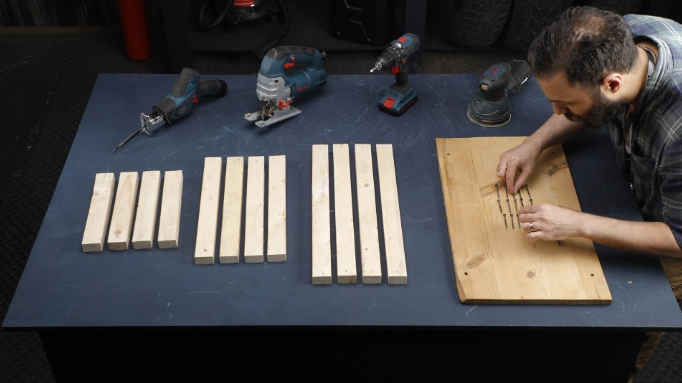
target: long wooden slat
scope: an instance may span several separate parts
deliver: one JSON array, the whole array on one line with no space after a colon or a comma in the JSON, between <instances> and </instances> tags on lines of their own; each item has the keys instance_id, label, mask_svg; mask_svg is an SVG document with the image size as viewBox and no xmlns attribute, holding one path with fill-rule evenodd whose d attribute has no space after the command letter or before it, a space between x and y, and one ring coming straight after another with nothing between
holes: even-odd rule
<instances>
[{"instance_id":1,"label":"long wooden slat","mask_svg":"<svg viewBox=\"0 0 682 383\"><path fill-rule=\"evenodd\" d=\"M398 194L393 152L393 148L391 144L376 144L377 156L377 162L380 185L380 194L387 268L388 280L389 284L407 284L407 272Z\"/></svg>"},{"instance_id":2,"label":"long wooden slat","mask_svg":"<svg viewBox=\"0 0 682 383\"><path fill-rule=\"evenodd\" d=\"M464 139L437 139L436 144L455 273L460 300L465 303L532 304L608 304L612 299L592 243L583 239L574 238L560 241L529 241L518 225L517 208L521 207L521 194L524 198L524 205L530 205L530 199L525 188L519 193L507 195L504 182L495 175L500 154L522 142L525 137L484 137ZM565 156L559 145L543 152L532 175L527 180L535 204L544 202L573 209L580 210Z\"/></svg>"},{"instance_id":3,"label":"long wooden slat","mask_svg":"<svg viewBox=\"0 0 682 383\"><path fill-rule=\"evenodd\" d=\"M244 176L244 161L243 157L227 157L225 171L225 187L223 201L223 213L219 259L221 264L239 263L241 229L242 205Z\"/></svg>"},{"instance_id":4,"label":"long wooden slat","mask_svg":"<svg viewBox=\"0 0 682 383\"><path fill-rule=\"evenodd\" d=\"M108 246L110 250L126 250L128 249L134 215L135 205L138 189L138 172L122 172L119 177L119 181L110 226L108 238Z\"/></svg>"},{"instance_id":5,"label":"long wooden slat","mask_svg":"<svg viewBox=\"0 0 682 383\"><path fill-rule=\"evenodd\" d=\"M330 213L329 157L328 150L328 145L312 145L312 185L311 189L312 197L312 284L332 284L331 252Z\"/></svg>"},{"instance_id":6,"label":"long wooden slat","mask_svg":"<svg viewBox=\"0 0 682 383\"><path fill-rule=\"evenodd\" d=\"M215 250L220 193L222 166L222 157L205 157L198 223L194 259L196 265L213 264L215 261Z\"/></svg>"},{"instance_id":7,"label":"long wooden slat","mask_svg":"<svg viewBox=\"0 0 682 383\"><path fill-rule=\"evenodd\" d=\"M355 159L356 181L358 212L361 255L362 275L362 282L365 284L377 284L382 282L382 275L378 231L374 181L372 160L371 145L367 144L355 144Z\"/></svg>"},{"instance_id":8,"label":"long wooden slat","mask_svg":"<svg viewBox=\"0 0 682 383\"><path fill-rule=\"evenodd\" d=\"M245 227L244 252L244 259L245 263L260 263L264 261L264 160L264 156L252 156L248 158L247 183Z\"/></svg>"},{"instance_id":9,"label":"long wooden slat","mask_svg":"<svg viewBox=\"0 0 682 383\"><path fill-rule=\"evenodd\" d=\"M269 157L268 174L268 225L267 262L282 262L286 261L287 251L286 210L286 159L284 155Z\"/></svg>"},{"instance_id":10,"label":"long wooden slat","mask_svg":"<svg viewBox=\"0 0 682 383\"><path fill-rule=\"evenodd\" d=\"M83 236L82 243L82 248L84 252L95 252L103 250L104 243L114 191L115 181L115 175L112 173L97 173L95 179L94 187Z\"/></svg>"},{"instance_id":11,"label":"long wooden slat","mask_svg":"<svg viewBox=\"0 0 682 383\"><path fill-rule=\"evenodd\" d=\"M355 253L354 224L352 198L350 168L349 149L347 144L333 144L333 151L334 187L336 247L337 273L337 283L357 283L357 267Z\"/></svg>"},{"instance_id":12,"label":"long wooden slat","mask_svg":"<svg viewBox=\"0 0 682 383\"><path fill-rule=\"evenodd\" d=\"M161 210L159 220L159 231L157 241L159 248L164 249L177 248L179 244L179 236L181 212L183 183L183 174L181 169L174 171L166 171L164 175Z\"/></svg>"},{"instance_id":13,"label":"long wooden slat","mask_svg":"<svg viewBox=\"0 0 682 383\"><path fill-rule=\"evenodd\" d=\"M145 171L142 175L142 180L139 193L132 243L134 249L149 249L153 247L153 240L155 228L161 179L161 175L160 171Z\"/></svg>"}]
</instances>

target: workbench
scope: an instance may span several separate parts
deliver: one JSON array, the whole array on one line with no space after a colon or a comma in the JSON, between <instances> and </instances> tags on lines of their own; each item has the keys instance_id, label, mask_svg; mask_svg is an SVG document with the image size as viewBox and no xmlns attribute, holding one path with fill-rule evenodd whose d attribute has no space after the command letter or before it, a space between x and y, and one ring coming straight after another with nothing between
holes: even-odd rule
<instances>
[{"instance_id":1,"label":"workbench","mask_svg":"<svg viewBox=\"0 0 682 383\"><path fill-rule=\"evenodd\" d=\"M378 376L392 380L442 377L445 370L459 376L491 377L504 368L517 368L530 373L549 366L560 376L627 377L645 331L681 331L682 315L658 260L595 245L613 298L608 306L462 305L457 293L435 149L435 137L523 136L532 134L553 112L534 77L512 98L512 120L501 128L482 128L466 118L467 104L476 90L477 75L416 75L409 77L420 99L404 116L395 117L378 110L376 103L394 80L392 75L330 76L326 87L295 99L302 114L262 130L244 119L244 114L261 108L255 93L257 76L201 76L225 80L230 90L223 99L203 99L184 120L157 130L152 138L142 134L114 154L112 149L139 126L139 113L146 113L172 89L176 75L99 75L49 207L3 325L5 330L38 330L57 381L82 379L80 365L107 368L111 375L131 373L133 366L148 366L150 354L163 358L170 367L149 372L155 378L164 371L174 377L185 368L196 373L223 362L256 369L259 377L278 377L290 364L321 378ZM393 144L408 275L407 285L387 285L385 278L381 285L311 285L311 145L337 143ZM204 158L211 156L264 156L285 154L287 158L287 261L282 263L195 265L193 260ZM81 242L96 173L149 170L183 170L184 178L179 249L165 249L82 252ZM629 220L642 220L629 187L617 168L612 145L604 131L587 131L564 146L582 211ZM125 359L127 368L110 366L116 358Z\"/></svg>"}]
</instances>

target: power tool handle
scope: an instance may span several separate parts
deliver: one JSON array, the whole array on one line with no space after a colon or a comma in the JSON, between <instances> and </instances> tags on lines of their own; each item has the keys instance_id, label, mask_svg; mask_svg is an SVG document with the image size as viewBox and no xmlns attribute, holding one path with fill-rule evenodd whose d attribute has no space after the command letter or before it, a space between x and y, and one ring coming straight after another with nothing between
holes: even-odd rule
<instances>
[{"instance_id":1,"label":"power tool handle","mask_svg":"<svg viewBox=\"0 0 682 383\"><path fill-rule=\"evenodd\" d=\"M406 67L406 65L400 64L399 65L399 70L395 75L395 79L398 86L403 86L408 83L408 71Z\"/></svg>"},{"instance_id":2,"label":"power tool handle","mask_svg":"<svg viewBox=\"0 0 682 383\"><path fill-rule=\"evenodd\" d=\"M516 93L525 83L530 77L532 73L530 66L523 60L513 60L508 63L511 65L511 73L509 77L507 86L506 87L510 94Z\"/></svg>"},{"instance_id":3,"label":"power tool handle","mask_svg":"<svg viewBox=\"0 0 682 383\"><path fill-rule=\"evenodd\" d=\"M196 97L200 98L203 96L210 96L221 97L225 95L228 89L226 83L222 80L203 80L199 81L196 89Z\"/></svg>"},{"instance_id":4,"label":"power tool handle","mask_svg":"<svg viewBox=\"0 0 682 383\"><path fill-rule=\"evenodd\" d=\"M176 98L185 98L189 96L193 96L193 94L189 94L195 91L195 87L199 80L200 74L196 70L186 67L182 69L182 70L172 90L171 95Z\"/></svg>"}]
</instances>

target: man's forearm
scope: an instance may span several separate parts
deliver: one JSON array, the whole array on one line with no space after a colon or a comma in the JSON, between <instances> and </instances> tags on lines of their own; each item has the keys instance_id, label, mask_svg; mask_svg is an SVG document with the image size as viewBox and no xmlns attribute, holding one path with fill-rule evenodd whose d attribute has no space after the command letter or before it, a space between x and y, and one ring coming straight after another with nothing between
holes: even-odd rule
<instances>
[{"instance_id":1,"label":"man's forearm","mask_svg":"<svg viewBox=\"0 0 682 383\"><path fill-rule=\"evenodd\" d=\"M550 147L564 142L572 138L585 129L584 124L570 121L562 115L553 114L535 133L525 140L538 147L542 151Z\"/></svg>"},{"instance_id":2,"label":"man's forearm","mask_svg":"<svg viewBox=\"0 0 682 383\"><path fill-rule=\"evenodd\" d=\"M582 213L583 222L581 236L610 247L637 253L677 258L682 258L682 252L669 227L664 222L639 222L619 220Z\"/></svg>"}]
</instances>

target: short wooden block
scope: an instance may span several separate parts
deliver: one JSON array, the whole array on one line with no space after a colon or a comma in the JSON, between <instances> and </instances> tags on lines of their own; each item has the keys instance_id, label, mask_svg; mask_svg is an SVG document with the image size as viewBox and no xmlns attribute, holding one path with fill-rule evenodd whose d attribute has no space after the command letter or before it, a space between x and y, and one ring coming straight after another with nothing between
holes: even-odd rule
<instances>
[{"instance_id":1,"label":"short wooden block","mask_svg":"<svg viewBox=\"0 0 682 383\"><path fill-rule=\"evenodd\" d=\"M407 272L401 221L393 152L392 144L376 144L377 155L378 175L379 175L381 204L388 279L388 284L407 284Z\"/></svg>"},{"instance_id":2,"label":"short wooden block","mask_svg":"<svg viewBox=\"0 0 682 383\"><path fill-rule=\"evenodd\" d=\"M382 276L378 230L375 189L374 182L371 147L369 144L355 144L355 159L356 181L361 256L362 274L362 283L367 284L379 284L382 280Z\"/></svg>"},{"instance_id":3,"label":"short wooden block","mask_svg":"<svg viewBox=\"0 0 682 383\"><path fill-rule=\"evenodd\" d=\"M155 228L161 177L160 171L145 171L142 175L142 180L138 199L132 244L134 249L151 249L153 246L153 240Z\"/></svg>"},{"instance_id":4,"label":"short wooden block","mask_svg":"<svg viewBox=\"0 0 682 383\"><path fill-rule=\"evenodd\" d=\"M213 264L215 256L215 251L220 193L222 166L222 157L205 157L200 206L198 220L197 235L194 258L196 265Z\"/></svg>"},{"instance_id":5,"label":"short wooden block","mask_svg":"<svg viewBox=\"0 0 682 383\"><path fill-rule=\"evenodd\" d=\"M328 145L312 145L312 186L311 190L312 196L312 284L332 284L331 254L330 213L329 157L328 150Z\"/></svg>"},{"instance_id":6,"label":"short wooden block","mask_svg":"<svg viewBox=\"0 0 682 383\"><path fill-rule=\"evenodd\" d=\"M118 185L108 237L108 248L111 250L126 250L128 249L134 215L135 205L138 189L138 172L120 172Z\"/></svg>"},{"instance_id":7,"label":"short wooden block","mask_svg":"<svg viewBox=\"0 0 682 383\"><path fill-rule=\"evenodd\" d=\"M267 258L267 262L286 262L286 159L284 155L278 156L270 156L268 168L268 225Z\"/></svg>"},{"instance_id":8,"label":"short wooden block","mask_svg":"<svg viewBox=\"0 0 682 383\"><path fill-rule=\"evenodd\" d=\"M221 264L235 263L239 262L242 209L244 162L243 157L227 157L225 173L225 186L223 202L223 211L221 236L219 260Z\"/></svg>"},{"instance_id":9,"label":"short wooden block","mask_svg":"<svg viewBox=\"0 0 682 383\"><path fill-rule=\"evenodd\" d=\"M183 180L183 174L181 169L176 171L166 171L164 175L161 211L159 219L159 232L157 240L159 248L164 249L177 248L179 243L179 235L181 211Z\"/></svg>"},{"instance_id":10,"label":"short wooden block","mask_svg":"<svg viewBox=\"0 0 682 383\"><path fill-rule=\"evenodd\" d=\"M262 263L264 260L264 164L264 156L253 156L248 158L247 188L246 201L245 233L244 250L244 259L245 263Z\"/></svg>"},{"instance_id":11,"label":"short wooden block","mask_svg":"<svg viewBox=\"0 0 682 383\"><path fill-rule=\"evenodd\" d=\"M347 144L333 144L334 185L335 216L337 277L337 283L357 283L357 267L355 255L354 225L350 169L349 148Z\"/></svg>"},{"instance_id":12,"label":"short wooden block","mask_svg":"<svg viewBox=\"0 0 682 383\"><path fill-rule=\"evenodd\" d=\"M83 236L82 243L82 248L84 252L94 252L103 250L104 241L114 192L115 176L113 173L98 173L96 175L93 192Z\"/></svg>"}]
</instances>

